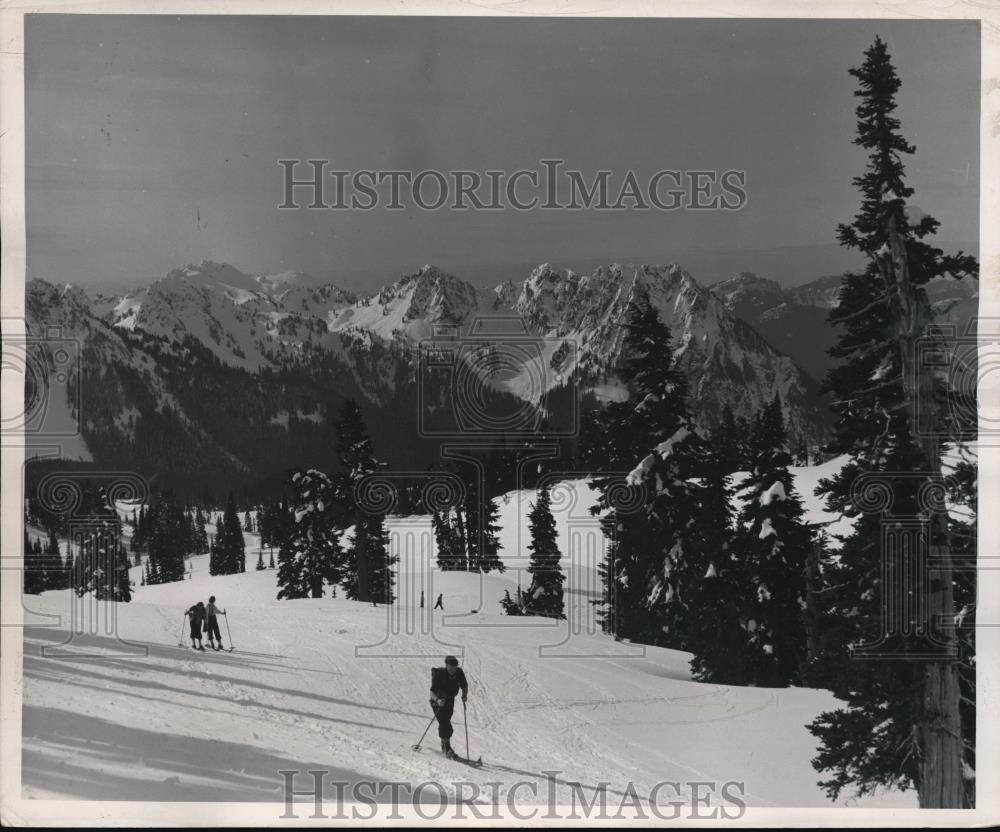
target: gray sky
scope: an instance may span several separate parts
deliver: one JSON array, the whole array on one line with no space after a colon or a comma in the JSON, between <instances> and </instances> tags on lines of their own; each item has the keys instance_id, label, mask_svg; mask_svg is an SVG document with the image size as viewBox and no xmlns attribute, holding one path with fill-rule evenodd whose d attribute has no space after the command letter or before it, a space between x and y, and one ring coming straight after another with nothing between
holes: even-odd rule
<instances>
[{"instance_id":1,"label":"gray sky","mask_svg":"<svg viewBox=\"0 0 1000 832\"><path fill-rule=\"evenodd\" d=\"M373 287L430 262L482 281L523 276L522 265L544 261L565 265L632 259L681 262L706 284L746 268L791 284L840 270L851 262L835 245L835 224L851 219L859 203L850 178L862 171L863 153L853 146L855 81L848 73L878 32L886 40L903 83L898 99L904 134L918 149L907 165L915 203L943 222L938 240L973 245L978 236L979 23L975 22L485 19L481 18L195 17L29 15L26 26L28 275L89 285L146 281L207 257L254 272L304 271L357 288ZM283 188L278 158L327 158L340 169L533 169L552 156L587 174L603 168L648 176L660 169L746 169L750 202L740 212L582 211L277 211Z\"/></svg>"}]
</instances>

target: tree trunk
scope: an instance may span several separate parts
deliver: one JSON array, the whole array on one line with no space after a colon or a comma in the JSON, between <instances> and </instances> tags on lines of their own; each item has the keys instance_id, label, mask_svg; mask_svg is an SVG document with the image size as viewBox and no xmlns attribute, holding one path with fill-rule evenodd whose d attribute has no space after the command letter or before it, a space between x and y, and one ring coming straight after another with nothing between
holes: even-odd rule
<instances>
[{"instance_id":1,"label":"tree trunk","mask_svg":"<svg viewBox=\"0 0 1000 832\"><path fill-rule=\"evenodd\" d=\"M931 570L922 577L927 594L926 633L935 643L941 657L926 659L917 728L921 751L918 784L919 805L923 808L966 808L963 778L963 741L957 668L958 654L957 636L951 622L955 614L952 569L946 516L943 511L924 507L930 517L932 536L928 542L929 550L939 553ZM918 301L917 290L910 282L905 244L898 233L894 217L887 226L891 257L877 262L889 288L895 290L895 304L899 328L904 397L912 431L918 431L920 408L934 407L933 378L929 372L915 365L917 340L923 336L930 317L926 303ZM928 466L928 479L941 476L940 439L935 435L940 423L938 419L930 419L931 430L917 439Z\"/></svg>"},{"instance_id":2,"label":"tree trunk","mask_svg":"<svg viewBox=\"0 0 1000 832\"><path fill-rule=\"evenodd\" d=\"M807 558L805 569L805 596L804 625L806 640L806 647L804 659L800 671L800 680L802 685L809 686L810 669L815 658L819 654L818 627L820 612L820 606L816 597L816 590L820 583L820 564L822 556L822 542L817 538Z\"/></svg>"},{"instance_id":3,"label":"tree trunk","mask_svg":"<svg viewBox=\"0 0 1000 832\"><path fill-rule=\"evenodd\" d=\"M365 602L370 600L367 548L367 536L363 528L363 521L359 513L355 519L355 555L357 574L358 600Z\"/></svg>"},{"instance_id":4,"label":"tree trunk","mask_svg":"<svg viewBox=\"0 0 1000 832\"><path fill-rule=\"evenodd\" d=\"M959 713L959 685L956 663L943 661L930 661L924 669L922 708L919 726L919 736L922 755L920 763L918 789L919 804L921 808L970 808L964 798L962 729ZM951 597L951 591L936 593ZM952 607L942 605L946 610Z\"/></svg>"},{"instance_id":5,"label":"tree trunk","mask_svg":"<svg viewBox=\"0 0 1000 832\"><path fill-rule=\"evenodd\" d=\"M458 532L459 543L461 546L462 559L464 563L463 571L471 571L471 562L468 538L461 508L456 509L456 528Z\"/></svg>"}]
</instances>

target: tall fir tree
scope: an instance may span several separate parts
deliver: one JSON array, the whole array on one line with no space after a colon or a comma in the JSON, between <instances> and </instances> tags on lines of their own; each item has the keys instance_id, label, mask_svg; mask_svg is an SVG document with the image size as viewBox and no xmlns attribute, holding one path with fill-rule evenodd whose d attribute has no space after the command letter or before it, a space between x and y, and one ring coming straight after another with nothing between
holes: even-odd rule
<instances>
[{"instance_id":1,"label":"tall fir tree","mask_svg":"<svg viewBox=\"0 0 1000 832\"><path fill-rule=\"evenodd\" d=\"M823 568L823 635L816 673L846 706L823 714L809 727L822 743L814 765L831 776L822 784L833 798L849 787L864 795L882 786L916 787L922 808L959 808L970 804L968 749L974 739L963 735L956 636L949 628L932 625L942 653L928 659L926 640L917 636L930 622L951 621L956 615L954 577L948 555L936 559L940 567L923 588L914 590L907 577L914 565L898 562L882 546L882 516L861 512L851 496L858 476L875 476L890 483L893 514L926 522L913 548L947 552L949 531L945 513L921 506L920 489L936 480L941 469L940 431L944 428L934 374L915 366L916 346L932 319L924 286L932 277L977 274L976 260L963 254L949 256L924 241L940 224L929 215L911 223L905 202L914 192L905 184L903 158L915 150L900 134L895 99L900 83L885 43L877 37L861 66L850 71L859 82L856 143L870 153L865 172L854 180L863 198L853 223L838 228L839 242L868 256L865 272L845 274L831 322L841 330L831 354L840 361L829 374L825 385L834 402L835 429L828 453L849 455L849 465L819 487L829 509L857 519L835 558L828 559ZM922 603L898 609L926 610L925 618L897 622L899 634L884 640L885 597L913 597L915 590L926 594ZM864 655L867 646L881 642L880 655Z\"/></svg>"}]
</instances>

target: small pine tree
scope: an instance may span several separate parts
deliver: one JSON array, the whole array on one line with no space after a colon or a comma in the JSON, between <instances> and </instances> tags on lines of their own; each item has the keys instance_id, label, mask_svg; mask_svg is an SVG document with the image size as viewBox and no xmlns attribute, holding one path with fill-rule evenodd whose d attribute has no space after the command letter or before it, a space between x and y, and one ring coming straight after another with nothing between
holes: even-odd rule
<instances>
[{"instance_id":1,"label":"small pine tree","mask_svg":"<svg viewBox=\"0 0 1000 832\"><path fill-rule=\"evenodd\" d=\"M334 487L329 477L315 469L292 473L291 486L295 495L293 501L293 522L283 539L279 552L277 582L279 599L323 598L325 584L332 585L342 580L345 569L345 558L339 543L339 533L335 525L335 500Z\"/></svg>"},{"instance_id":2,"label":"small pine tree","mask_svg":"<svg viewBox=\"0 0 1000 832\"><path fill-rule=\"evenodd\" d=\"M749 477L743 484L742 494L744 505L738 520L738 532L734 545L739 563L739 584L743 591L735 605L739 610L741 628L744 635L744 660L748 682L771 687L801 683L804 676L806 656L805 615L807 590L805 585L807 564L815 545L812 531L803 518L802 504L794 489L790 468L792 461L787 448L781 403L777 398L761 412L754 444L757 451Z\"/></svg>"},{"instance_id":3,"label":"small pine tree","mask_svg":"<svg viewBox=\"0 0 1000 832\"><path fill-rule=\"evenodd\" d=\"M45 556L48 566L47 574L48 582L48 589L57 590L67 589L69 585L69 579L68 570L63 559L55 529L50 526L48 541L45 551Z\"/></svg>"},{"instance_id":4,"label":"small pine tree","mask_svg":"<svg viewBox=\"0 0 1000 832\"><path fill-rule=\"evenodd\" d=\"M198 554L202 554L209 551L209 546L208 537L206 529L206 519L200 505L196 510L194 521L195 533L195 540L193 552Z\"/></svg>"},{"instance_id":5,"label":"small pine tree","mask_svg":"<svg viewBox=\"0 0 1000 832\"><path fill-rule=\"evenodd\" d=\"M462 543L459 539L451 511L432 513L432 526L436 547L436 555L438 567L441 571L452 571L465 570L465 559L462 550Z\"/></svg>"},{"instance_id":6,"label":"small pine tree","mask_svg":"<svg viewBox=\"0 0 1000 832\"><path fill-rule=\"evenodd\" d=\"M543 486L538 493L529 515L529 525L531 541L528 547L531 553L528 571L533 578L523 601L523 608L529 614L558 618L565 618L563 591L564 577L561 566L561 554L558 547L556 525L551 509L551 498L548 486Z\"/></svg>"},{"instance_id":7,"label":"small pine tree","mask_svg":"<svg viewBox=\"0 0 1000 832\"><path fill-rule=\"evenodd\" d=\"M346 597L356 600L364 600L391 605L395 601L394 588L394 573L392 568L397 559L390 554L390 539L384 523L384 515L360 515L351 539L350 556L354 561L352 574L359 576L358 581L345 583ZM360 578L363 574L367 582L366 597L362 597Z\"/></svg>"},{"instance_id":8,"label":"small pine tree","mask_svg":"<svg viewBox=\"0 0 1000 832\"><path fill-rule=\"evenodd\" d=\"M505 571L505 567L499 556L499 551L502 547L499 538L501 528L499 522L500 508L496 498L487 500L482 518L481 531L481 544L477 546L477 563L479 571L485 574L496 571L501 573Z\"/></svg>"},{"instance_id":9,"label":"small pine tree","mask_svg":"<svg viewBox=\"0 0 1000 832\"><path fill-rule=\"evenodd\" d=\"M245 541L242 528L237 513L233 494L230 492L223 518L223 527L225 535L224 550L221 558L224 569L224 574L244 573L246 568Z\"/></svg>"},{"instance_id":10,"label":"small pine tree","mask_svg":"<svg viewBox=\"0 0 1000 832\"><path fill-rule=\"evenodd\" d=\"M390 556L383 515L370 514L357 504L354 488L368 475L378 470L381 466L374 456L373 446L359 408L353 400L345 400L336 423L338 461L341 469L333 481L332 496L333 509L339 513L343 527L354 525L354 533L348 542L344 569L340 579L348 597L355 600L391 603L394 597L392 587L392 565L395 559Z\"/></svg>"},{"instance_id":11,"label":"small pine tree","mask_svg":"<svg viewBox=\"0 0 1000 832\"><path fill-rule=\"evenodd\" d=\"M26 530L24 536L23 563L23 593L34 595L41 594L46 587L46 573L37 548L29 538Z\"/></svg>"},{"instance_id":12,"label":"small pine tree","mask_svg":"<svg viewBox=\"0 0 1000 832\"><path fill-rule=\"evenodd\" d=\"M744 593L739 557L733 545L734 523L732 474L743 465L742 442L735 432L735 419L727 407L720 423L711 431L702 456L703 509L701 517L709 522L700 524L702 558L697 566L701 578L691 588L686 642L692 656L692 672L696 679L718 683L745 684L745 633L739 625L740 612L738 600Z\"/></svg>"}]
</instances>

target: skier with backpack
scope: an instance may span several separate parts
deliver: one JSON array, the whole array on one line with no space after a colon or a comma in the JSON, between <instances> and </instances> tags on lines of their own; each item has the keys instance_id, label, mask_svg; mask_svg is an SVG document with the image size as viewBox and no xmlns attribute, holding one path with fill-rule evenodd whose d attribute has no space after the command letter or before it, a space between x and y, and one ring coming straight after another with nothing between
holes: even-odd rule
<instances>
[{"instance_id":1,"label":"skier with backpack","mask_svg":"<svg viewBox=\"0 0 1000 832\"><path fill-rule=\"evenodd\" d=\"M459 667L457 657L449 655L445 659L445 666L432 668L431 675L430 703L437 720L442 752L450 759L459 758L449 742L453 733L451 721L454 710L456 696L461 692L463 705L466 701L468 694L468 682L463 670Z\"/></svg>"},{"instance_id":2,"label":"skier with backpack","mask_svg":"<svg viewBox=\"0 0 1000 832\"><path fill-rule=\"evenodd\" d=\"M218 615L226 615L226 610L218 608L215 604L216 599L214 595L209 598L209 602L206 610L207 616L207 630L209 645L218 650L223 650L222 640L217 618Z\"/></svg>"},{"instance_id":3,"label":"skier with backpack","mask_svg":"<svg viewBox=\"0 0 1000 832\"><path fill-rule=\"evenodd\" d=\"M190 617L190 636L192 644L192 648L204 651L204 647L202 644L202 631L206 618L206 610L203 602L199 601L185 612L185 615Z\"/></svg>"}]
</instances>

